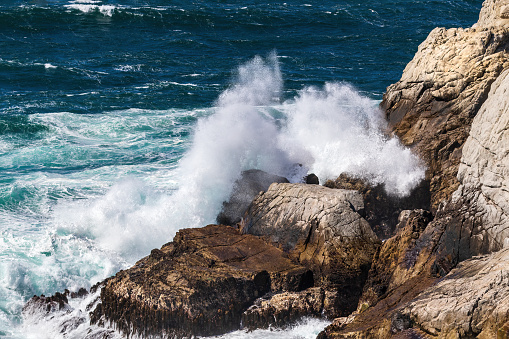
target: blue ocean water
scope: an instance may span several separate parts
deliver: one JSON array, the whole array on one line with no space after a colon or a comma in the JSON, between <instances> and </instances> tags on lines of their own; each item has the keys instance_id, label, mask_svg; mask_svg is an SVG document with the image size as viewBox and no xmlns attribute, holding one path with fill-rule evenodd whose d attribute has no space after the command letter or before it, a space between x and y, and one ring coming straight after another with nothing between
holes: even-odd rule
<instances>
[{"instance_id":1,"label":"blue ocean water","mask_svg":"<svg viewBox=\"0 0 509 339\"><path fill-rule=\"evenodd\" d=\"M259 168L297 180L309 171L316 172L322 181L346 171L376 182L385 182L391 193L403 195L422 177L423 169L418 160L395 139L389 139L379 131L385 126L377 105L388 85L397 81L420 44L434 27L469 27L477 20L482 1L457 0L439 1L289 1L284 3L206 1L118 0L35 0L29 1L3 0L0 6L0 338L58 337L49 324L42 332L33 315L22 315L22 306L33 295L87 287L129 266L156 247L170 241L178 228L202 226L211 223L231 189L231 184L243 169ZM327 323L310 321L285 334L289 337L310 337ZM267 332L238 333L229 337L266 337Z\"/></svg>"}]
</instances>

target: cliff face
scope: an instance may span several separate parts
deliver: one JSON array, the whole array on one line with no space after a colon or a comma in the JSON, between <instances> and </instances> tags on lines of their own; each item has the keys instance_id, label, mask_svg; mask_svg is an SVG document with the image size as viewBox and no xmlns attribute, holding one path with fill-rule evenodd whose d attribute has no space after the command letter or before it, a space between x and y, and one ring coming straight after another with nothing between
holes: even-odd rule
<instances>
[{"instance_id":1,"label":"cliff face","mask_svg":"<svg viewBox=\"0 0 509 339\"><path fill-rule=\"evenodd\" d=\"M426 213L417 211L402 212L396 234L385 242L375 256L357 311L349 321L337 321L321 334L323 338L423 337L423 330L427 337L452 338L468 338L476 336L483 338L506 337L509 314L501 304L505 303L509 287L506 282L508 261L505 247L509 245L508 201L507 186L509 174L509 143L507 132L509 128L509 27L508 2L488 0L484 3L478 23L467 29L435 29L421 45L414 58L404 70L401 80L388 88L382 103L393 132L424 158L428 165L427 178L430 184L431 207L432 217L424 217ZM482 258L469 259L475 255L494 253Z\"/></svg>"},{"instance_id":2,"label":"cliff face","mask_svg":"<svg viewBox=\"0 0 509 339\"><path fill-rule=\"evenodd\" d=\"M459 185L456 175L461 156L462 147L468 136L472 120L487 97L491 85L504 69L509 68L509 26L505 25L508 20L501 17L505 7L499 2L490 1L485 3L478 23L471 28L434 29L420 46L412 61L405 68L400 81L388 87L381 104L394 133L399 136L403 143L414 148L428 163L427 179L431 182L431 207L436 210L440 202L450 197Z\"/></svg>"}]
</instances>

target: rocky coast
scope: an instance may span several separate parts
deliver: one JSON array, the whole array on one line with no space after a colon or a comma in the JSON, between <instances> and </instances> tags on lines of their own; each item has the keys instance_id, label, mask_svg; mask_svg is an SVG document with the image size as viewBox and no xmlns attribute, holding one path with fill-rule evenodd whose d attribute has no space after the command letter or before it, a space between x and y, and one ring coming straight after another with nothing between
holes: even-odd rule
<instances>
[{"instance_id":1,"label":"rocky coast","mask_svg":"<svg viewBox=\"0 0 509 339\"><path fill-rule=\"evenodd\" d=\"M220 334L243 327L251 329L288 325L304 316L325 317L333 321L318 338L509 338L509 0L485 0L477 24L470 28L434 29L420 46L414 58L406 67L400 81L388 87L381 106L390 127L387 133L396 136L422 158L427 167L425 180L406 198L388 196L382 185L375 186L346 174L321 186L312 174L303 183L291 184L286 179L258 171L248 171L237 181L230 201L224 203L217 225L180 230L171 242L152 252L133 266L98 284L91 292L98 296L87 306L90 322L105 330L90 332L89 338L110 338L114 328L126 336L182 338ZM38 311L51 316L70 311L69 298L81 298L89 292L59 293L52 297L34 296L25 307L25 312Z\"/></svg>"}]
</instances>

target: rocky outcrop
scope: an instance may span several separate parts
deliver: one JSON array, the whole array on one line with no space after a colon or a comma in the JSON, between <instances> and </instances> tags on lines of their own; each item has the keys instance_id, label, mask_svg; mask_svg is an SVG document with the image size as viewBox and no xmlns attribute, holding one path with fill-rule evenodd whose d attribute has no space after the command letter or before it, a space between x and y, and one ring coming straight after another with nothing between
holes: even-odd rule
<instances>
[{"instance_id":1,"label":"rocky outcrop","mask_svg":"<svg viewBox=\"0 0 509 339\"><path fill-rule=\"evenodd\" d=\"M243 232L266 237L270 243L281 248L299 263L312 269L317 286L323 287L327 290L337 292L334 297L335 315L343 315L352 312L360 295L374 254L380 242L366 221L361 215L364 206L362 197L357 191L334 189L314 185L296 184L272 184L266 192L257 196L246 213L246 217L241 225Z\"/></svg>"},{"instance_id":2,"label":"rocky outcrop","mask_svg":"<svg viewBox=\"0 0 509 339\"><path fill-rule=\"evenodd\" d=\"M256 299L269 292L283 291L299 291L313 286L313 277L311 271L290 261L281 250L269 245L253 235L243 235L230 226L210 225L200 229L184 229L179 231L172 242L159 249L153 250L149 256L139 261L130 269L117 273L114 277L107 279L101 291L101 304L92 312L92 323L114 322L116 328L128 335L136 333L142 336L157 335L183 337L195 335L210 335L223 333L240 328L242 314Z\"/></svg>"},{"instance_id":3,"label":"rocky outcrop","mask_svg":"<svg viewBox=\"0 0 509 339\"><path fill-rule=\"evenodd\" d=\"M504 1L489 0L485 4L478 23L471 28L434 29L420 46L412 61L407 65L399 82L389 86L381 104L385 112L393 131L405 145L412 146L427 162L428 168L426 176L430 183L431 203L433 210L437 209L440 202L449 198L459 185L456 175L462 152L462 147L468 136L472 120L486 99L492 84L505 68L509 68L509 27L506 19L499 20L501 13L505 13Z\"/></svg>"},{"instance_id":4,"label":"rocky outcrop","mask_svg":"<svg viewBox=\"0 0 509 339\"><path fill-rule=\"evenodd\" d=\"M241 178L235 181L229 200L223 203L222 209L217 217L217 221L219 224L230 225L232 226L241 221L242 217L252 201L258 194L261 191L266 191L271 183L286 183L290 182L286 178L270 174L260 170L253 169L251 170L243 171L241 174Z\"/></svg>"},{"instance_id":5,"label":"rocky outcrop","mask_svg":"<svg viewBox=\"0 0 509 339\"><path fill-rule=\"evenodd\" d=\"M470 259L461 263L442 280L422 293L400 312L412 321L407 325L419 328L438 338L463 338L467 337L490 338L506 338L509 334L509 249L505 249L499 252L489 255Z\"/></svg>"},{"instance_id":6,"label":"rocky outcrop","mask_svg":"<svg viewBox=\"0 0 509 339\"><path fill-rule=\"evenodd\" d=\"M475 255L484 254L499 250L509 244L509 195L507 191L509 187L508 169L509 137L507 130L509 126L509 103L507 99L507 92L509 88L509 70L503 73L492 85L488 97L473 121L469 136L463 148L462 156L457 178L460 185L449 201L445 202L437 214L434 222L436 226L433 231L440 240L436 245L434 270L441 275L445 274L458 263Z\"/></svg>"},{"instance_id":7,"label":"rocky outcrop","mask_svg":"<svg viewBox=\"0 0 509 339\"><path fill-rule=\"evenodd\" d=\"M477 259L467 260L473 256L499 251L509 244L507 179L509 146L506 133L509 128L509 26L505 18L506 2L489 0L484 3L478 23L469 29L435 29L421 45L414 58L405 69L400 81L389 87L382 103L394 133L423 157L428 164L427 179L429 183L432 216L414 212L402 216L396 235L385 242L375 257L358 309L347 321L336 321L322 334L322 338L386 338L409 335L469 338L475 336L493 338L506 330L505 307L492 314L498 303L505 303L508 286L501 278L488 277L488 265L473 264ZM506 255L500 252L490 256L490 265L501 273L507 261ZM461 293L471 301L462 300ZM476 279L480 281L479 290L475 283ZM442 307L446 312L440 317Z\"/></svg>"},{"instance_id":8,"label":"rocky outcrop","mask_svg":"<svg viewBox=\"0 0 509 339\"><path fill-rule=\"evenodd\" d=\"M345 174L341 174L337 179L325 182L324 186L331 188L354 190L358 191L362 195L364 202L364 208L362 212L362 216L370 225L375 234L381 239L387 239L394 235L400 213L404 210L422 209L429 210L430 206L429 186L427 181L421 182L418 186L413 189L408 197L401 197L390 195L386 192L384 184L372 185L361 179L351 177Z\"/></svg>"},{"instance_id":9,"label":"rocky outcrop","mask_svg":"<svg viewBox=\"0 0 509 339\"><path fill-rule=\"evenodd\" d=\"M405 210L400 215L396 235L385 241L375 255L364 290L359 304L361 309L363 309L375 304L391 291L402 285L422 273L427 256L422 256L421 252L426 250L429 244L422 241L420 237L432 219L431 213L424 210Z\"/></svg>"},{"instance_id":10,"label":"rocky outcrop","mask_svg":"<svg viewBox=\"0 0 509 339\"><path fill-rule=\"evenodd\" d=\"M282 327L286 326L306 316L311 316L320 317L329 310L327 302L328 298L327 293L323 288L315 287L299 292L286 292L275 294L270 294L256 300L253 305L246 310L242 316L242 323L245 328L249 329L266 328L271 326Z\"/></svg>"}]
</instances>

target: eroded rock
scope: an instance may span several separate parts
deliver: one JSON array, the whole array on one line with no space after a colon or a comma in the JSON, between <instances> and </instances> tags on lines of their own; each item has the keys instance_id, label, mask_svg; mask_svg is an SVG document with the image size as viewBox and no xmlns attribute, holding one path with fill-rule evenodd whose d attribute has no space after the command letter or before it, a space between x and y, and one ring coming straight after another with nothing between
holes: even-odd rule
<instances>
[{"instance_id":1,"label":"eroded rock","mask_svg":"<svg viewBox=\"0 0 509 339\"><path fill-rule=\"evenodd\" d=\"M330 188L335 188L352 190L356 190L362 195L364 202L364 207L362 215L370 225L373 230L380 239L387 239L393 236L398 222L398 218L402 210L424 209L430 210L429 182L423 181L411 191L409 196L405 197L392 196L387 193L383 184L373 185L361 179L351 177L345 174L341 174L337 179L328 181L323 185Z\"/></svg>"},{"instance_id":2,"label":"eroded rock","mask_svg":"<svg viewBox=\"0 0 509 339\"><path fill-rule=\"evenodd\" d=\"M461 337L497 338L499 331L504 331L504 327L509 321L509 249L505 249L493 254L470 259L461 263L442 280L422 293L403 310L404 314L411 318L414 325L440 338Z\"/></svg>"},{"instance_id":3,"label":"eroded rock","mask_svg":"<svg viewBox=\"0 0 509 339\"><path fill-rule=\"evenodd\" d=\"M399 82L389 86L381 104L392 127L393 131L405 145L412 146L421 155L428 165L426 176L430 182L431 202L432 209L436 210L441 202L449 198L459 185L456 175L462 152L462 147L468 136L472 120L486 99L492 84L505 68L509 68L509 26L492 21L493 15L487 12L499 12L501 2L487 1L477 24L472 28L435 28L420 46L412 61L407 65Z\"/></svg>"},{"instance_id":4,"label":"eroded rock","mask_svg":"<svg viewBox=\"0 0 509 339\"><path fill-rule=\"evenodd\" d=\"M218 225L210 225L204 228L180 230L176 235L173 242L153 251L150 255L137 262L132 268L120 272L106 281L101 293L102 304L93 313L94 321L112 321L119 330L128 335L136 333L143 336L157 335L183 337L195 335L215 335L240 328L242 313L258 298L271 291L297 291L313 286L312 273L307 269L291 262L281 250L267 244L253 235L242 235L233 227Z\"/></svg>"},{"instance_id":5,"label":"eroded rock","mask_svg":"<svg viewBox=\"0 0 509 339\"><path fill-rule=\"evenodd\" d=\"M269 294L264 297L257 299L252 306L245 311L242 316L242 322L244 327L248 329L266 328L271 326L284 327L296 321L305 316L311 316L320 317L327 312L327 299L326 292L323 288L315 287L299 292L286 292L274 294Z\"/></svg>"}]
</instances>

